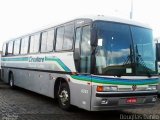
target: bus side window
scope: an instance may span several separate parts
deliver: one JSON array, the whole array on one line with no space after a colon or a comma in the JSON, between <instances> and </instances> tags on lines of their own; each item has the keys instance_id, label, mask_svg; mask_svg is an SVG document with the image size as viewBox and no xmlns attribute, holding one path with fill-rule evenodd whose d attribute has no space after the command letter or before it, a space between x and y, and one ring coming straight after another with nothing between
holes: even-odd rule
<instances>
[{"instance_id":1,"label":"bus side window","mask_svg":"<svg viewBox=\"0 0 160 120\"><path fill-rule=\"evenodd\" d=\"M14 41L14 49L13 53L14 55L18 55L20 51L20 39L18 39Z\"/></svg>"},{"instance_id":2,"label":"bus side window","mask_svg":"<svg viewBox=\"0 0 160 120\"><path fill-rule=\"evenodd\" d=\"M84 26L82 29L82 36L81 45L80 50L81 48L80 63L80 72L83 73L90 73L90 67L91 53L90 37L90 26Z\"/></svg>"},{"instance_id":3,"label":"bus side window","mask_svg":"<svg viewBox=\"0 0 160 120\"><path fill-rule=\"evenodd\" d=\"M47 52L49 52L53 51L53 47L54 39L54 29L48 31L47 42Z\"/></svg>"},{"instance_id":4,"label":"bus side window","mask_svg":"<svg viewBox=\"0 0 160 120\"><path fill-rule=\"evenodd\" d=\"M7 55L12 55L13 53L13 41L10 41L8 44L8 48Z\"/></svg>"},{"instance_id":5,"label":"bus side window","mask_svg":"<svg viewBox=\"0 0 160 120\"><path fill-rule=\"evenodd\" d=\"M37 34L36 34L32 36L31 35L30 44L30 51L29 49L30 53L38 53L39 51L40 37L40 33L39 33Z\"/></svg>"},{"instance_id":6,"label":"bus side window","mask_svg":"<svg viewBox=\"0 0 160 120\"><path fill-rule=\"evenodd\" d=\"M6 56L6 42L3 46L2 51L2 56Z\"/></svg>"},{"instance_id":7,"label":"bus side window","mask_svg":"<svg viewBox=\"0 0 160 120\"><path fill-rule=\"evenodd\" d=\"M57 51L61 51L62 49L63 44L64 32L64 27L60 27L58 28L57 29L56 42L56 46L55 50Z\"/></svg>"},{"instance_id":8,"label":"bus side window","mask_svg":"<svg viewBox=\"0 0 160 120\"><path fill-rule=\"evenodd\" d=\"M29 37L28 36L24 38L23 37L21 44L21 54L27 54L28 50L29 41Z\"/></svg>"},{"instance_id":9,"label":"bus side window","mask_svg":"<svg viewBox=\"0 0 160 120\"><path fill-rule=\"evenodd\" d=\"M76 29L75 40L75 51L74 55L75 61L75 66L77 71L80 72L79 70L80 60L80 47L81 33L81 28L80 27Z\"/></svg>"},{"instance_id":10,"label":"bus side window","mask_svg":"<svg viewBox=\"0 0 160 120\"><path fill-rule=\"evenodd\" d=\"M43 32L42 34L41 45L41 52L46 52L47 46L47 37L48 33L47 32Z\"/></svg>"},{"instance_id":11,"label":"bus side window","mask_svg":"<svg viewBox=\"0 0 160 120\"><path fill-rule=\"evenodd\" d=\"M67 50L71 50L73 46L73 41L74 29L74 25L72 24L69 24L65 25L65 27L61 27L57 28L56 44L56 46L55 50L58 51Z\"/></svg>"},{"instance_id":12,"label":"bus side window","mask_svg":"<svg viewBox=\"0 0 160 120\"><path fill-rule=\"evenodd\" d=\"M63 45L63 50L71 50L73 45L73 39L74 29L72 28L74 28L73 24L69 24L71 25L66 25L65 28L64 38Z\"/></svg>"},{"instance_id":13,"label":"bus side window","mask_svg":"<svg viewBox=\"0 0 160 120\"><path fill-rule=\"evenodd\" d=\"M54 30L50 30L47 32L43 32L42 35L41 48L41 52L49 52L53 51L53 47L54 37Z\"/></svg>"}]
</instances>

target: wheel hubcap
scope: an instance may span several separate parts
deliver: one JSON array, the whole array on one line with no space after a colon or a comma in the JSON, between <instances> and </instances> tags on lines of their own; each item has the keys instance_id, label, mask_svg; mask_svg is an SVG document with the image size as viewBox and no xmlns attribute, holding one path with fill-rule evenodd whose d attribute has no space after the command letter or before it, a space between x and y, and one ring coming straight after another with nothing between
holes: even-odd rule
<instances>
[{"instance_id":1,"label":"wheel hubcap","mask_svg":"<svg viewBox=\"0 0 160 120\"><path fill-rule=\"evenodd\" d=\"M59 95L62 105L66 105L67 101L68 103L68 98L69 96L67 91L66 90L62 90L60 94Z\"/></svg>"}]
</instances>

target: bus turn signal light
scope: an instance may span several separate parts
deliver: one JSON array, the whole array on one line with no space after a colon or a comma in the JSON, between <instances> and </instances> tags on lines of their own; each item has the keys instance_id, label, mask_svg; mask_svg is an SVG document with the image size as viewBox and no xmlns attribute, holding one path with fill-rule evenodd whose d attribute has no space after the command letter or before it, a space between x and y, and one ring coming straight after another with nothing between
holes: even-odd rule
<instances>
[{"instance_id":1,"label":"bus turn signal light","mask_svg":"<svg viewBox=\"0 0 160 120\"><path fill-rule=\"evenodd\" d=\"M103 92L103 86L97 86L97 92Z\"/></svg>"}]
</instances>

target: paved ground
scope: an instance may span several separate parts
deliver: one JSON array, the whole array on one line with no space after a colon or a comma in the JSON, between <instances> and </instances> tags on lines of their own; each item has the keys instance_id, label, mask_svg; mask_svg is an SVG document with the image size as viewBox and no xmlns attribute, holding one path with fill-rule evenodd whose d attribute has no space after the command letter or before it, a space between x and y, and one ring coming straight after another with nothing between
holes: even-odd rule
<instances>
[{"instance_id":1,"label":"paved ground","mask_svg":"<svg viewBox=\"0 0 160 120\"><path fill-rule=\"evenodd\" d=\"M60 109L57 104L53 99L34 93L20 88L17 88L13 90L7 85L0 81L0 120L52 120L102 120L107 120L105 119L112 120L117 120L122 119L127 120L125 119L132 120L138 120L145 119L149 120L160 119L160 104L157 104L155 107L147 109L139 109L133 110L117 111L97 112L90 112L76 108L74 108L72 112L67 112Z\"/></svg>"}]
</instances>

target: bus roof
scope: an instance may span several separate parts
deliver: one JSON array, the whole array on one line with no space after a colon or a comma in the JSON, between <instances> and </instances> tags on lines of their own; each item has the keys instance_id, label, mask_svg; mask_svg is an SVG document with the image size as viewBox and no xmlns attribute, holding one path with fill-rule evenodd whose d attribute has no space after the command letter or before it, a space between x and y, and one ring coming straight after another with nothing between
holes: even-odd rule
<instances>
[{"instance_id":1,"label":"bus roof","mask_svg":"<svg viewBox=\"0 0 160 120\"><path fill-rule=\"evenodd\" d=\"M22 38L29 35L29 36L35 33L37 33L41 31L42 31L58 26L62 25L66 23L72 22L78 20L82 20L83 22L84 18L86 21L87 19L93 21L99 21L97 20L101 21L105 21L114 22L126 24L133 25L137 26L151 29L151 27L149 25L135 21L133 20L121 18L108 16L107 17L105 16L100 15L96 16L88 16L80 17L76 19L73 19L73 20L62 23L63 24L50 25L43 27L42 28L37 30L24 35L22 35L13 39L8 40L3 43L7 43L9 41L16 40L14 39Z\"/></svg>"},{"instance_id":2,"label":"bus roof","mask_svg":"<svg viewBox=\"0 0 160 120\"><path fill-rule=\"evenodd\" d=\"M138 26L151 29L151 27L149 25L139 22L129 19L119 18L118 17L106 16L99 15L97 16L87 16L79 18L81 19L91 19L93 21L98 21L99 20L103 21L107 21L121 23L132 25Z\"/></svg>"}]
</instances>

